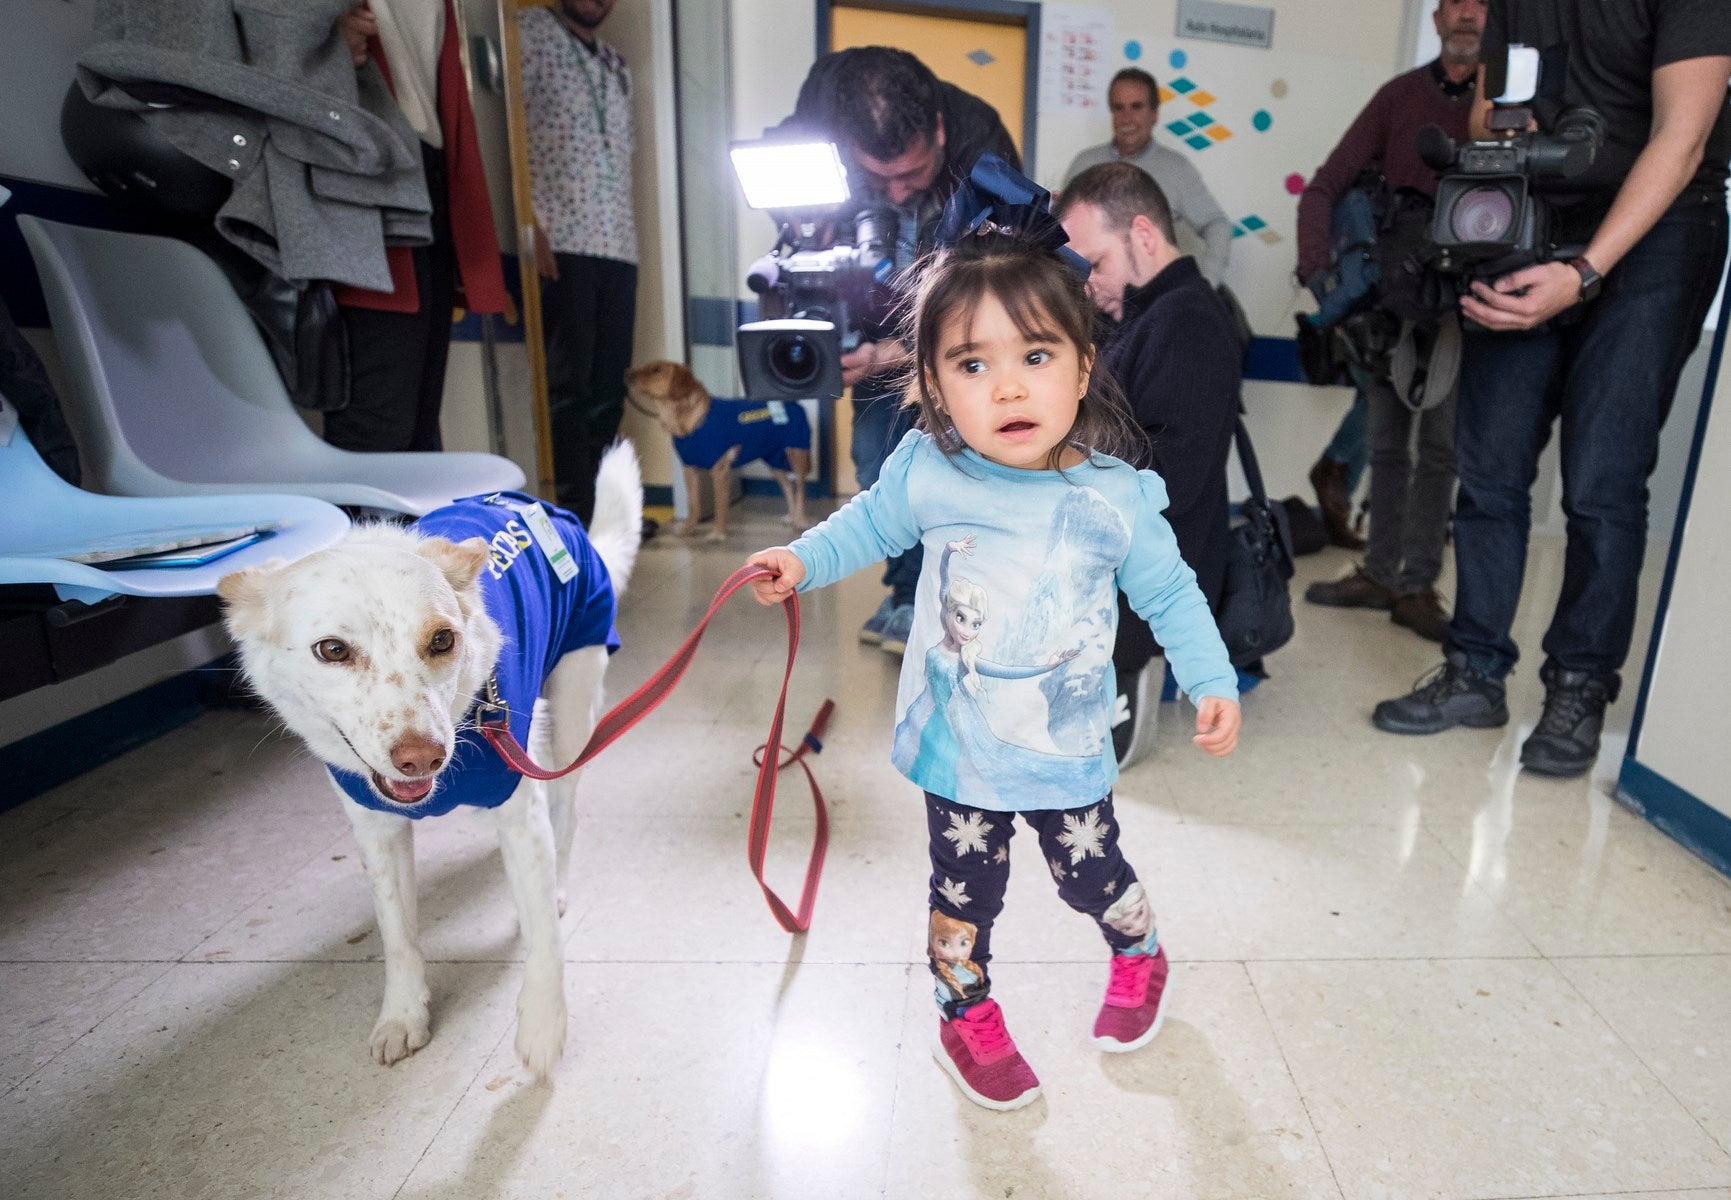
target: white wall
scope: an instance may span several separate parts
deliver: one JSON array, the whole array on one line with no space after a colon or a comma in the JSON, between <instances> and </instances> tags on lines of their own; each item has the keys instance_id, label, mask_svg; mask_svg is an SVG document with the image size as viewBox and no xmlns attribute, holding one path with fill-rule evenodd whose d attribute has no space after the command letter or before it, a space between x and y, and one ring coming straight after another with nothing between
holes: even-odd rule
<instances>
[{"instance_id":1,"label":"white wall","mask_svg":"<svg viewBox=\"0 0 1731 1200\"><path fill-rule=\"evenodd\" d=\"M1722 364L1716 386L1669 604L1658 633L1658 645L1636 759L1724 814L1731 815L1731 743L1723 735L1731 705L1731 630L1724 618L1724 598L1731 589L1731 527L1724 518L1731 512L1731 373Z\"/></svg>"}]
</instances>

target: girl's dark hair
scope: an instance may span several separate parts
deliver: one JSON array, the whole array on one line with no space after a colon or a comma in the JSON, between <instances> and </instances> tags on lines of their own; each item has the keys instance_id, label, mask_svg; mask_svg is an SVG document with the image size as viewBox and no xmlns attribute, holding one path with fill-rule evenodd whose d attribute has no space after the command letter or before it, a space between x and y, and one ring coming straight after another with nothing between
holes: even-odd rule
<instances>
[{"instance_id":1,"label":"girl's dark hair","mask_svg":"<svg viewBox=\"0 0 1731 1200\"><path fill-rule=\"evenodd\" d=\"M930 381L937 376L939 341L945 322L957 315L968 326L981 300L988 295L998 300L1024 337L1040 332L1057 333L1074 346L1080 360L1095 354L1094 333L1100 317L1080 275L1053 252L1012 233L996 230L965 235L953 247L938 249L921 263L903 326L915 349L902 405L918 411L918 427L932 434L947 455L957 456L964 446ZM1046 467L1057 470L1065 444L1139 463L1146 455L1148 443L1123 394L1096 356L1087 391L1079 403L1076 420L1064 441L1053 448Z\"/></svg>"}]
</instances>

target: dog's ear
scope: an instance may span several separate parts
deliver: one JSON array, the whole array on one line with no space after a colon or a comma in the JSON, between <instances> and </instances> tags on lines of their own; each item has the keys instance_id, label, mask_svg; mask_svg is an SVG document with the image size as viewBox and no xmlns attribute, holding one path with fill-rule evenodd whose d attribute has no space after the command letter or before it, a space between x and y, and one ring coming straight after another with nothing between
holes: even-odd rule
<instances>
[{"instance_id":1,"label":"dog's ear","mask_svg":"<svg viewBox=\"0 0 1731 1200\"><path fill-rule=\"evenodd\" d=\"M490 546L486 540L477 536L458 543L439 537L426 538L417 545L417 552L440 569L457 592L464 592L473 586L481 569L490 556Z\"/></svg>"},{"instance_id":2,"label":"dog's ear","mask_svg":"<svg viewBox=\"0 0 1731 1200\"><path fill-rule=\"evenodd\" d=\"M227 574L218 581L216 592L225 605L225 620L228 627L237 636L262 635L266 627L270 606L269 578L288 564L286 560L274 558L255 567Z\"/></svg>"},{"instance_id":3,"label":"dog's ear","mask_svg":"<svg viewBox=\"0 0 1731 1200\"><path fill-rule=\"evenodd\" d=\"M684 364L671 362L667 364L669 369L669 381L668 396L677 402L688 403L697 398L707 396L706 390L688 366Z\"/></svg>"}]
</instances>

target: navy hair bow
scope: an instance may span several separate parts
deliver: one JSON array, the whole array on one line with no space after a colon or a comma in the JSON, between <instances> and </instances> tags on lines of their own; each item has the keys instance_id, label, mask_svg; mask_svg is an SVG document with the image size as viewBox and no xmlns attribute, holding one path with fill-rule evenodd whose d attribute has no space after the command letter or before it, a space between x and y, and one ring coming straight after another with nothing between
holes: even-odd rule
<instances>
[{"instance_id":1,"label":"navy hair bow","mask_svg":"<svg viewBox=\"0 0 1731 1200\"><path fill-rule=\"evenodd\" d=\"M948 200L934 236L937 244L951 248L970 233L1000 231L1055 254L1086 281L1090 273L1090 263L1067 245L1068 235L1049 211L1050 194L1011 167L998 155L982 154L969 175Z\"/></svg>"}]
</instances>

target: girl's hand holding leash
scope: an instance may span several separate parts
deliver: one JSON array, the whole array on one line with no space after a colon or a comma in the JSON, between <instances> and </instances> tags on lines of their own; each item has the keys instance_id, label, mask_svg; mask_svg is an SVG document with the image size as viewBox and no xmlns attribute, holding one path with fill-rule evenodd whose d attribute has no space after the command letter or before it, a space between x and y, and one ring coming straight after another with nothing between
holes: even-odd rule
<instances>
[{"instance_id":1,"label":"girl's hand holding leash","mask_svg":"<svg viewBox=\"0 0 1731 1200\"><path fill-rule=\"evenodd\" d=\"M1235 749L1241 720L1241 710L1237 703L1217 697L1205 697L1198 703L1197 735L1193 740L1202 750L1215 757L1225 757Z\"/></svg>"},{"instance_id":2,"label":"girl's hand holding leash","mask_svg":"<svg viewBox=\"0 0 1731 1200\"><path fill-rule=\"evenodd\" d=\"M798 556L785 548L777 547L762 551L747 558L748 565L765 567L778 573L778 577L771 579L757 579L752 582L753 593L759 603L765 605L777 605L782 603L792 594L805 576L805 568Z\"/></svg>"}]
</instances>

